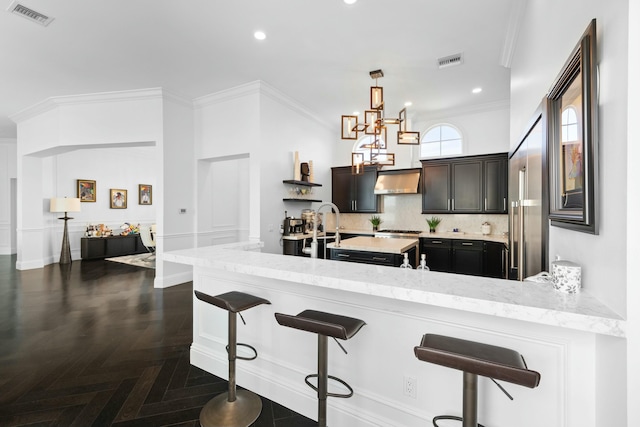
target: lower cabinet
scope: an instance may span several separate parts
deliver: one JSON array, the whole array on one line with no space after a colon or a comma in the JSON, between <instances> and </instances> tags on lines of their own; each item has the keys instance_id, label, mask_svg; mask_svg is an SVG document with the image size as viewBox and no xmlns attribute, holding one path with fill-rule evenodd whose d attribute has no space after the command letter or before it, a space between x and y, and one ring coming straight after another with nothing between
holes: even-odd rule
<instances>
[{"instance_id":1,"label":"lower cabinet","mask_svg":"<svg viewBox=\"0 0 640 427\"><path fill-rule=\"evenodd\" d=\"M147 252L139 235L135 234L136 235L119 236L101 237L81 238L81 259L96 259L143 253Z\"/></svg>"},{"instance_id":2,"label":"lower cabinet","mask_svg":"<svg viewBox=\"0 0 640 427\"><path fill-rule=\"evenodd\" d=\"M506 246L502 243L476 240L421 238L421 254L426 254L426 262L431 271L435 271L498 278L504 278L506 271Z\"/></svg>"},{"instance_id":3,"label":"lower cabinet","mask_svg":"<svg viewBox=\"0 0 640 427\"><path fill-rule=\"evenodd\" d=\"M496 242L484 242L484 249L483 257L484 261L484 276L496 278L506 278L508 259L508 254L506 246L502 243Z\"/></svg>"},{"instance_id":4,"label":"lower cabinet","mask_svg":"<svg viewBox=\"0 0 640 427\"><path fill-rule=\"evenodd\" d=\"M452 245L452 267L454 273L479 276L483 275L483 241L473 240L453 240Z\"/></svg>"},{"instance_id":5,"label":"lower cabinet","mask_svg":"<svg viewBox=\"0 0 640 427\"><path fill-rule=\"evenodd\" d=\"M399 267L403 262L404 258L404 254L398 254L374 252L339 249L329 249L330 259L333 260L370 264L386 266ZM415 269L416 252L416 248L414 247L407 251L410 262Z\"/></svg>"},{"instance_id":6,"label":"lower cabinet","mask_svg":"<svg viewBox=\"0 0 640 427\"><path fill-rule=\"evenodd\" d=\"M431 271L446 272L452 272L451 257L451 239L421 238L421 254L426 254L426 263Z\"/></svg>"}]
</instances>

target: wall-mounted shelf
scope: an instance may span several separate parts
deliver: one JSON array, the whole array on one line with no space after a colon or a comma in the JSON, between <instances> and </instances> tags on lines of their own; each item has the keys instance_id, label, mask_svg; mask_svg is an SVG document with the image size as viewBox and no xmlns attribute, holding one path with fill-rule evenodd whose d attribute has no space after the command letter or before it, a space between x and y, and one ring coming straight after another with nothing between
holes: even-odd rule
<instances>
[{"instance_id":1,"label":"wall-mounted shelf","mask_svg":"<svg viewBox=\"0 0 640 427\"><path fill-rule=\"evenodd\" d=\"M308 182L308 181L288 180L283 180L283 183L295 185L311 187L320 187L323 185L321 184Z\"/></svg>"},{"instance_id":2,"label":"wall-mounted shelf","mask_svg":"<svg viewBox=\"0 0 640 427\"><path fill-rule=\"evenodd\" d=\"M313 194L310 188L301 189L297 188L291 188L292 191L287 192L294 197L287 197L283 198L283 201L288 202L322 202L322 200L310 198ZM321 187L321 184L306 181L292 180L283 180L283 183L299 187Z\"/></svg>"}]
</instances>

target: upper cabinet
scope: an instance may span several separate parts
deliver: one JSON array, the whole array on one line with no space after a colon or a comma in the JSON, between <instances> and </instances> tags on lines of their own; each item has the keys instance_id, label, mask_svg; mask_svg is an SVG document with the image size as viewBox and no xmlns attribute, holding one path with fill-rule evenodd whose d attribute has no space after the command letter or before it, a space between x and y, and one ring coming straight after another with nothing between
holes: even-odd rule
<instances>
[{"instance_id":1,"label":"upper cabinet","mask_svg":"<svg viewBox=\"0 0 640 427\"><path fill-rule=\"evenodd\" d=\"M332 201L339 209L341 213L374 213L379 212L379 196L374 194L374 189L377 177L377 169L375 166L371 167L365 167L364 173L356 175L351 174L351 166L345 167L336 167L332 168Z\"/></svg>"},{"instance_id":2,"label":"upper cabinet","mask_svg":"<svg viewBox=\"0 0 640 427\"><path fill-rule=\"evenodd\" d=\"M507 153L462 157L445 159L426 160L422 161L423 168L422 175L423 179L422 194L422 213L507 213L506 201L507 197L507 164L508 160Z\"/></svg>"}]
</instances>

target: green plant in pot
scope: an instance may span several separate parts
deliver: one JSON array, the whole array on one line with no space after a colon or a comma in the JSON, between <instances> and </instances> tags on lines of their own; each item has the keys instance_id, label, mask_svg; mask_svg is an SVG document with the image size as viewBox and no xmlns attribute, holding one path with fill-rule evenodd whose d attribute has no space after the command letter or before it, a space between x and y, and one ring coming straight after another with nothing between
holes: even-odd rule
<instances>
[{"instance_id":1,"label":"green plant in pot","mask_svg":"<svg viewBox=\"0 0 640 427\"><path fill-rule=\"evenodd\" d=\"M369 222L372 224L373 228L374 231L378 230L379 225L383 222L382 221L381 217L377 215L374 215L369 218Z\"/></svg>"},{"instance_id":2,"label":"green plant in pot","mask_svg":"<svg viewBox=\"0 0 640 427\"><path fill-rule=\"evenodd\" d=\"M427 218L426 220L429 226L429 231L431 232L435 232L436 230L436 228L442 220L442 218L441 218L433 216L431 218Z\"/></svg>"}]
</instances>

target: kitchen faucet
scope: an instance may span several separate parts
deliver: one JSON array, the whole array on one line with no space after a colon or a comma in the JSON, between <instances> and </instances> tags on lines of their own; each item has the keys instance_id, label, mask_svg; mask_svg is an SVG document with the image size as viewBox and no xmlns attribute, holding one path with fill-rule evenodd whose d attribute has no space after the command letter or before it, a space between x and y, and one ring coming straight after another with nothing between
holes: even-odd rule
<instances>
[{"instance_id":1,"label":"kitchen faucet","mask_svg":"<svg viewBox=\"0 0 640 427\"><path fill-rule=\"evenodd\" d=\"M337 206L334 203L328 202L321 205L316 211L314 216L313 233L312 241L309 248L305 247L302 251L306 254L309 254L311 258L317 258L318 242L317 237L318 215L323 207L330 207L335 211L336 215L336 224L335 243L334 247L339 247L340 241L339 226L340 228L340 212ZM326 257L326 236L325 234L325 259Z\"/></svg>"}]
</instances>

